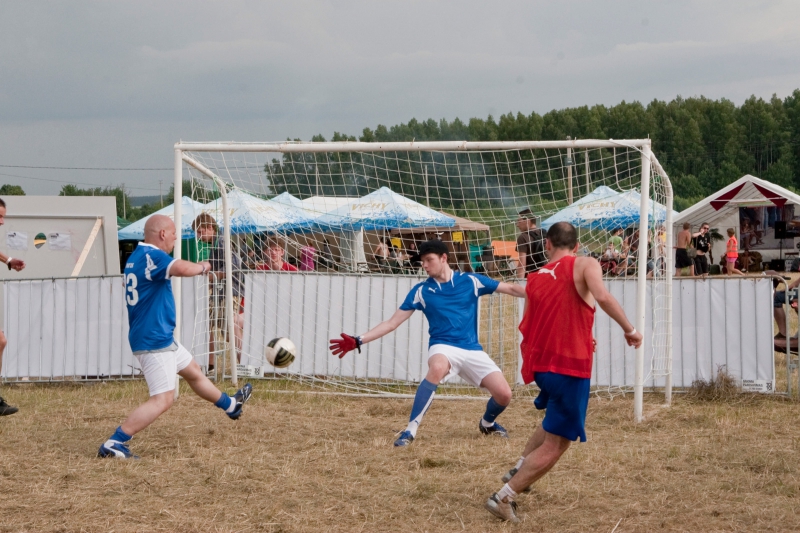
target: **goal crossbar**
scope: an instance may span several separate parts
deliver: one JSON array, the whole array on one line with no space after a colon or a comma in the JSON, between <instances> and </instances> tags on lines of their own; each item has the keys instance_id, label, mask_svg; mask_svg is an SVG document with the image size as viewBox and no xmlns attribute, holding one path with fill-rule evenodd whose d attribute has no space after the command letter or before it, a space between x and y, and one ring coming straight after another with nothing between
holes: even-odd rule
<instances>
[{"instance_id":1,"label":"goal crossbar","mask_svg":"<svg viewBox=\"0 0 800 533\"><path fill-rule=\"evenodd\" d=\"M642 148L651 144L651 139L625 140L617 141L613 140L574 140L552 141L503 141L481 142L459 141L409 142L324 142L316 143L287 141L278 143L207 142L179 142L174 145L174 150L189 151L240 152L272 152L287 153L330 152L375 152L390 151L394 152L417 151L500 151L505 150L609 148L621 147Z\"/></svg>"}]
</instances>

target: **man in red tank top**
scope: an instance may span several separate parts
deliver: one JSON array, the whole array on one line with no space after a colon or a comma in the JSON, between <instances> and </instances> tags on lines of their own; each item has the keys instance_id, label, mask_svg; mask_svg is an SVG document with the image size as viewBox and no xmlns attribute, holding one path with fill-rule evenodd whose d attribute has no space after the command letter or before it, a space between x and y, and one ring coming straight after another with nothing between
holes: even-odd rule
<instances>
[{"instance_id":1,"label":"man in red tank top","mask_svg":"<svg viewBox=\"0 0 800 533\"><path fill-rule=\"evenodd\" d=\"M603 285L601 265L592 257L575 257L578 247L577 232L571 224L559 221L547 231L546 247L549 263L536 272L528 275L526 290L526 308L519 328L523 336L521 347L523 361L522 376L526 384L535 380L541 392L534 403L537 409L545 410L545 417L528 442L517 464L502 479L506 484L486 501L485 508L500 519L517 522L515 497L548 472L574 440L586 441L584 427L594 350L592 332L596 302L622 328L628 345L639 348L643 337L628 320L621 306Z\"/></svg>"}]
</instances>

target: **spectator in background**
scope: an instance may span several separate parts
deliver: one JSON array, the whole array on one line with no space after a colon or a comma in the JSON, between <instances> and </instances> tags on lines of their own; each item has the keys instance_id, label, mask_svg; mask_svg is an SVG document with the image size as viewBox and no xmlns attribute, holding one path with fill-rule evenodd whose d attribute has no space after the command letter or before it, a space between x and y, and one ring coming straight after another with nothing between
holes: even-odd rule
<instances>
[{"instance_id":1,"label":"spectator in background","mask_svg":"<svg viewBox=\"0 0 800 533\"><path fill-rule=\"evenodd\" d=\"M407 251L408 256L408 260L412 268L421 268L421 260L420 255L417 249L416 241L412 240L408 246Z\"/></svg>"},{"instance_id":2,"label":"spectator in background","mask_svg":"<svg viewBox=\"0 0 800 533\"><path fill-rule=\"evenodd\" d=\"M623 232L623 228L615 228L612 232L609 242L612 246L614 253L618 257L622 251L623 245L623 238L622 236Z\"/></svg>"},{"instance_id":3,"label":"spectator in background","mask_svg":"<svg viewBox=\"0 0 800 533\"><path fill-rule=\"evenodd\" d=\"M296 267L283 260L285 251L283 241L279 238L271 237L266 242L267 246L265 249L265 262L257 266L256 270L265 271L282 271L295 272L299 270Z\"/></svg>"},{"instance_id":4,"label":"spectator in background","mask_svg":"<svg viewBox=\"0 0 800 533\"><path fill-rule=\"evenodd\" d=\"M778 291L777 289L779 282L773 279L774 292L773 301L773 315L779 330L774 339L785 339L787 335L786 328L786 314L784 308L786 302L787 292L794 290L800 285L800 276L797 279L790 283L785 291ZM789 302L793 308L797 309L797 301L796 296ZM772 272L773 275L780 275L776 272Z\"/></svg>"},{"instance_id":5,"label":"spectator in background","mask_svg":"<svg viewBox=\"0 0 800 533\"><path fill-rule=\"evenodd\" d=\"M330 269L334 268L334 261L332 252L327 238L324 238L319 257L319 264L325 268Z\"/></svg>"},{"instance_id":6,"label":"spectator in background","mask_svg":"<svg viewBox=\"0 0 800 533\"><path fill-rule=\"evenodd\" d=\"M699 275L704 277L709 274L709 264L706 254L710 251L711 241L709 233L710 225L706 222L702 222L699 232L697 232L692 234L694 246L696 250L696 255L694 259L695 267L695 275Z\"/></svg>"},{"instance_id":7,"label":"spectator in background","mask_svg":"<svg viewBox=\"0 0 800 533\"><path fill-rule=\"evenodd\" d=\"M727 231L729 238L726 244L726 270L728 275L738 274L739 275L745 275L741 271L735 268L736 261L738 258L738 241L735 236L735 232L734 228L728 228Z\"/></svg>"},{"instance_id":8,"label":"spectator in background","mask_svg":"<svg viewBox=\"0 0 800 533\"><path fill-rule=\"evenodd\" d=\"M680 276L684 268L688 268L689 275L694 276L694 263L693 259L689 257L687 249L690 246L692 237L690 229L691 229L691 224L686 221L683 225L683 229L677 234L677 242L675 256L675 265L676 269L675 274L676 278Z\"/></svg>"},{"instance_id":9,"label":"spectator in background","mask_svg":"<svg viewBox=\"0 0 800 533\"><path fill-rule=\"evenodd\" d=\"M315 271L315 265L316 249L311 246L303 246L300 250L300 271Z\"/></svg>"},{"instance_id":10,"label":"spectator in background","mask_svg":"<svg viewBox=\"0 0 800 533\"><path fill-rule=\"evenodd\" d=\"M197 258L197 262L208 261L212 247L214 246L214 242L218 234L218 226L214 218L207 213L200 213L192 223L192 228L196 236Z\"/></svg>"},{"instance_id":11,"label":"spectator in background","mask_svg":"<svg viewBox=\"0 0 800 533\"><path fill-rule=\"evenodd\" d=\"M617 270L618 275L627 275L629 268L637 268L638 264L638 256L640 245L640 233L637 228L631 235L624 240L623 245L623 253L626 259L620 261L620 265ZM651 277L655 268L654 262L649 258L646 262L647 276ZM649 236L649 232L646 233L647 241L646 253L652 245Z\"/></svg>"},{"instance_id":12,"label":"spectator in background","mask_svg":"<svg viewBox=\"0 0 800 533\"><path fill-rule=\"evenodd\" d=\"M223 330L227 333L225 322L225 243L223 238L218 235L218 226L214 218L206 213L201 213L193 222L192 227L195 232L197 239L198 261L209 261L212 270L208 273L211 295L210 303L211 323L211 329L210 350L207 370L212 371L215 367L215 354L214 327ZM244 317L244 283L241 259L236 250L232 250L231 256L235 343L237 351L237 357L240 357L241 341L243 335Z\"/></svg>"},{"instance_id":13,"label":"spectator in background","mask_svg":"<svg viewBox=\"0 0 800 533\"><path fill-rule=\"evenodd\" d=\"M390 242L388 238L379 239L379 244L375 247L374 255L375 263L383 270L388 270L389 266L389 260L392 254Z\"/></svg>"},{"instance_id":14,"label":"spectator in background","mask_svg":"<svg viewBox=\"0 0 800 533\"><path fill-rule=\"evenodd\" d=\"M522 280L529 274L536 271L547 263L544 247L544 233L536 227L536 219L530 209L525 209L519 212L516 225L520 232L520 234L517 239L516 251L518 252L517 277Z\"/></svg>"}]
</instances>

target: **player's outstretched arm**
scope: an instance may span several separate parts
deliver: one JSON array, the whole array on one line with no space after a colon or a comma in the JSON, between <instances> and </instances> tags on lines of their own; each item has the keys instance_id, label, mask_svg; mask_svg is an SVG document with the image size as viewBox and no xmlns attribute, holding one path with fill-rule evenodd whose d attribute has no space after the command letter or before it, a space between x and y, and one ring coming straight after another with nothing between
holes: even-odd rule
<instances>
[{"instance_id":1,"label":"player's outstretched arm","mask_svg":"<svg viewBox=\"0 0 800 533\"><path fill-rule=\"evenodd\" d=\"M340 339L331 339L329 348L334 354L341 358L349 352L358 348L360 350L361 345L377 339L395 330L413 314L414 310L406 310L398 309L391 318L379 324L360 337L342 333Z\"/></svg>"},{"instance_id":2,"label":"player's outstretched arm","mask_svg":"<svg viewBox=\"0 0 800 533\"><path fill-rule=\"evenodd\" d=\"M209 262L194 263L186 260L177 260L171 264L169 273L171 277L191 277L204 274L210 271L211 267Z\"/></svg>"},{"instance_id":3,"label":"player's outstretched arm","mask_svg":"<svg viewBox=\"0 0 800 533\"><path fill-rule=\"evenodd\" d=\"M599 263L595 259L586 260L583 272L586 285L599 306L614 320L616 321L623 330L628 345L638 348L642 344L643 337L641 333L636 331L635 327L631 324L621 306L606 288L603 282L602 275L602 269Z\"/></svg>"},{"instance_id":4,"label":"player's outstretched arm","mask_svg":"<svg viewBox=\"0 0 800 533\"><path fill-rule=\"evenodd\" d=\"M26 265L24 261L20 259L15 259L11 257L4 254L0 253L0 262L5 263L10 271L11 270L20 271L24 269Z\"/></svg>"},{"instance_id":5,"label":"player's outstretched arm","mask_svg":"<svg viewBox=\"0 0 800 533\"><path fill-rule=\"evenodd\" d=\"M525 288L521 285L501 282L495 291L501 293L521 298L525 298L526 296Z\"/></svg>"}]
</instances>

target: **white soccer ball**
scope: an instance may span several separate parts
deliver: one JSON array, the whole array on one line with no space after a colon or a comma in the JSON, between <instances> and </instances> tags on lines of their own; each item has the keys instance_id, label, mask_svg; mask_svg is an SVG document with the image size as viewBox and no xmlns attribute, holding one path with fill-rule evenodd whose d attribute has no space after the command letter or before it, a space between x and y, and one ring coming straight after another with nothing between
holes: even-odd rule
<instances>
[{"instance_id":1,"label":"white soccer ball","mask_svg":"<svg viewBox=\"0 0 800 533\"><path fill-rule=\"evenodd\" d=\"M295 344L288 338L280 337L272 340L267 344L266 351L266 358L269 363L278 368L283 368L288 366L295 360L296 352Z\"/></svg>"}]
</instances>

